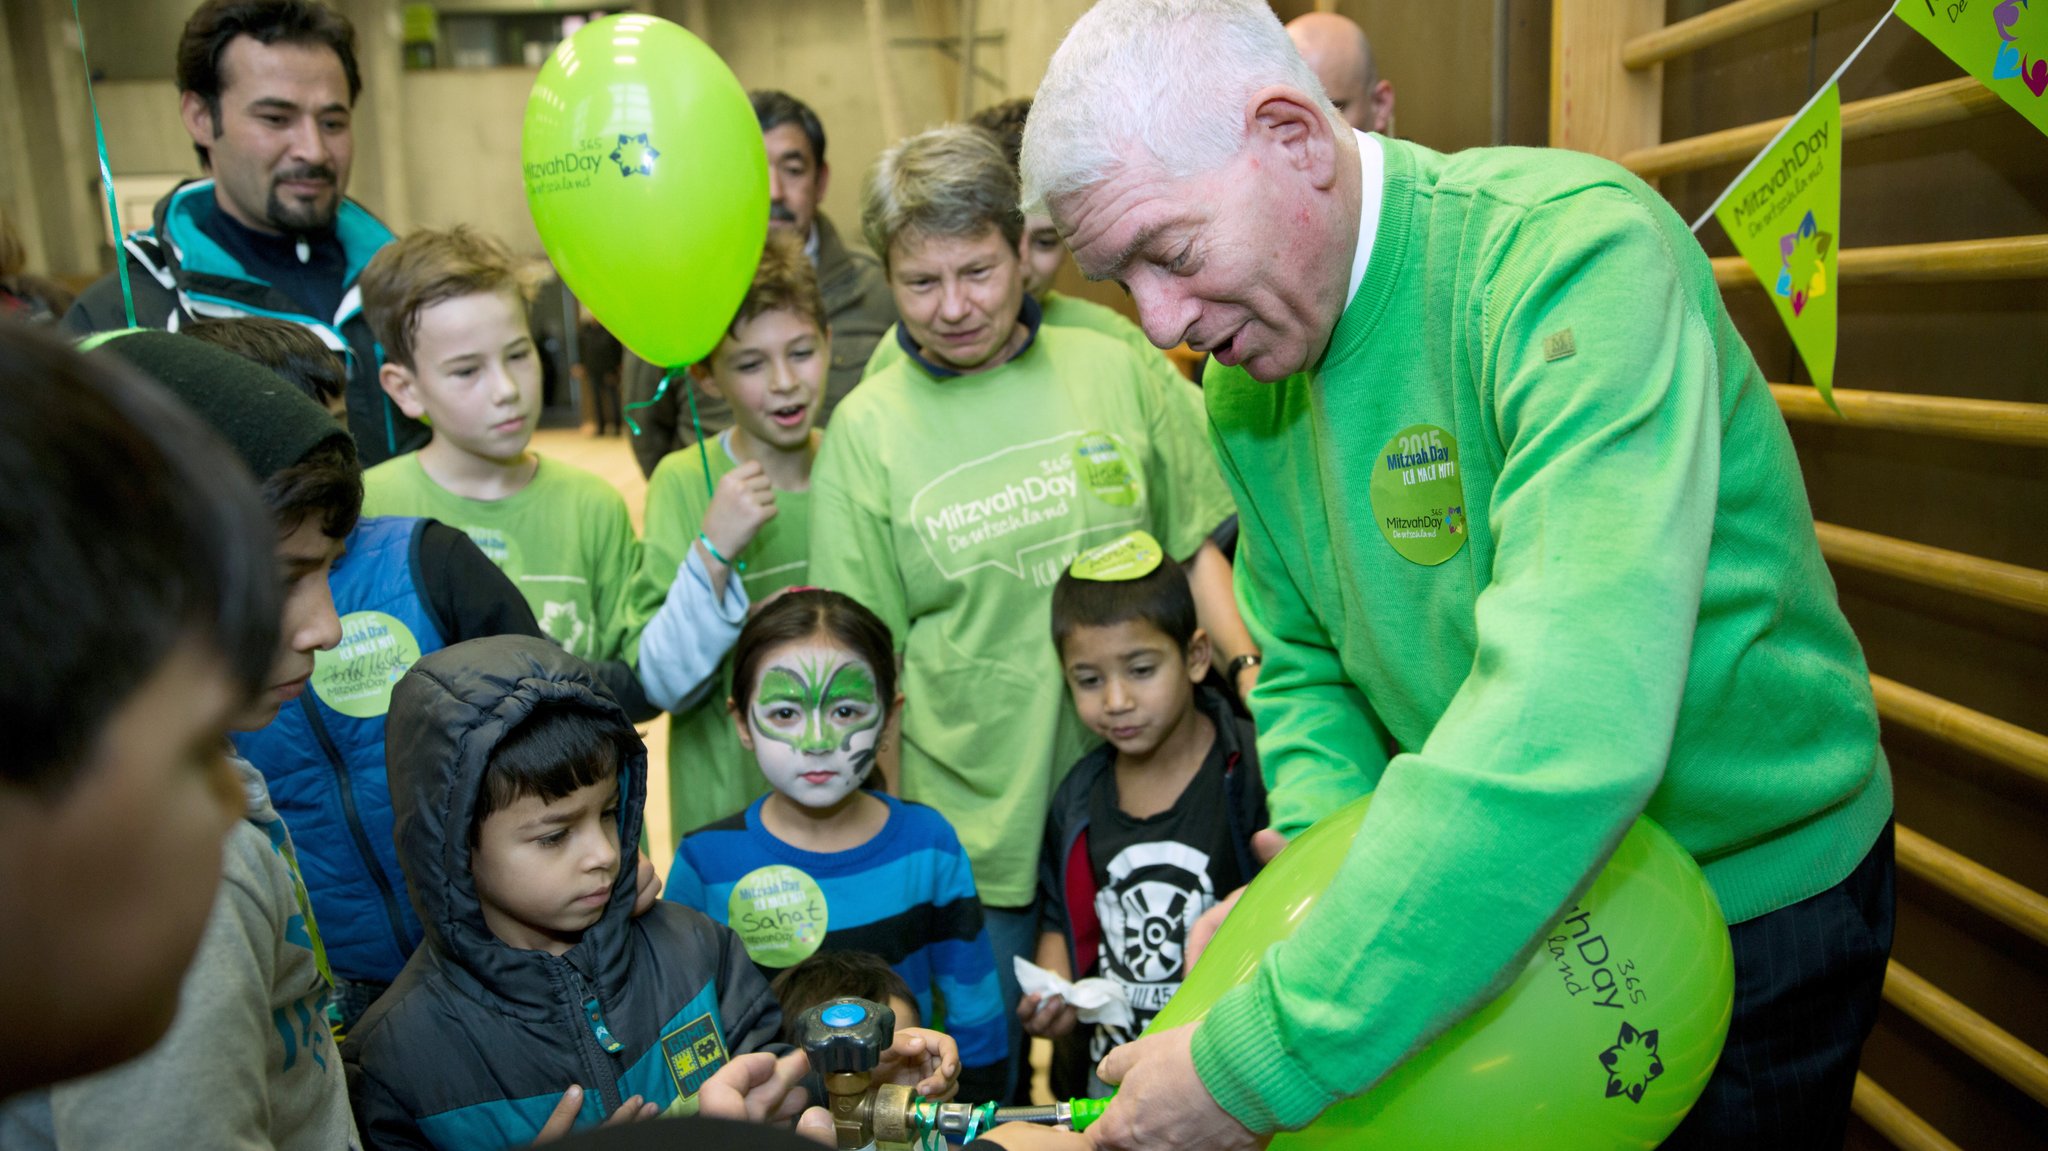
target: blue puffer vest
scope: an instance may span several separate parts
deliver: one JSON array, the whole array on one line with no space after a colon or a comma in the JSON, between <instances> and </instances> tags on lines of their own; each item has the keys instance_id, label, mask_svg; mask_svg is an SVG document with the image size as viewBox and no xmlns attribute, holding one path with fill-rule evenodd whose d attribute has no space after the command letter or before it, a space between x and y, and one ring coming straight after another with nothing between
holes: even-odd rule
<instances>
[{"instance_id":1,"label":"blue puffer vest","mask_svg":"<svg viewBox=\"0 0 2048 1151\"><path fill-rule=\"evenodd\" d=\"M386 776L385 723L391 688L420 657L447 646L428 605L419 569L418 540L428 520L409 517L364 517L348 539L345 552L332 568L330 584L344 635L338 648L320 654L308 689L263 730L235 735L236 750L264 774L275 806L290 830L333 973L338 979L380 983L393 981L423 934L406 891L396 853L391 795Z\"/></svg>"}]
</instances>

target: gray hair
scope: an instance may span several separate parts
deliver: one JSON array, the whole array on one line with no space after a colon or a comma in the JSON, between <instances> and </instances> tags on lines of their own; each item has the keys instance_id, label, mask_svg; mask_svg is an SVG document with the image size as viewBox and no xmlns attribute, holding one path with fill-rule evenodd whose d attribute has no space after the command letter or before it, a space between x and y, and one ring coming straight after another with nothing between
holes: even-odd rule
<instances>
[{"instance_id":1,"label":"gray hair","mask_svg":"<svg viewBox=\"0 0 2048 1151\"><path fill-rule=\"evenodd\" d=\"M908 232L928 236L974 237L996 227L1014 248L1024 232L1016 172L991 133L977 127L950 123L910 137L880 154L866 176L861 195L862 232L872 251L887 264L892 241Z\"/></svg>"},{"instance_id":2,"label":"gray hair","mask_svg":"<svg viewBox=\"0 0 2048 1151\"><path fill-rule=\"evenodd\" d=\"M1253 93L1272 84L1293 87L1316 101L1335 128L1348 131L1268 4L1260 0L1101 0L1075 23L1050 62L1025 129L1020 159L1023 201L1031 211L1043 211L1046 200L1095 186L1135 160L1150 158L1175 179L1218 168L1238 152L1246 137L1245 107Z\"/></svg>"}]
</instances>

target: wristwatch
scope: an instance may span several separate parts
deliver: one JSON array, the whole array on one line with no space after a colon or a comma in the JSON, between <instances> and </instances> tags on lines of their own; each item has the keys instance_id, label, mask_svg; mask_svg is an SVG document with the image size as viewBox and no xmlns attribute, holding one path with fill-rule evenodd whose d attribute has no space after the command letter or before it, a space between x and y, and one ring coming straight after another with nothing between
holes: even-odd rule
<instances>
[{"instance_id":1,"label":"wristwatch","mask_svg":"<svg viewBox=\"0 0 2048 1151\"><path fill-rule=\"evenodd\" d=\"M1247 668L1260 666L1263 662L1262 656L1257 653L1246 653L1231 659L1227 665L1226 677L1234 686L1242 671Z\"/></svg>"}]
</instances>

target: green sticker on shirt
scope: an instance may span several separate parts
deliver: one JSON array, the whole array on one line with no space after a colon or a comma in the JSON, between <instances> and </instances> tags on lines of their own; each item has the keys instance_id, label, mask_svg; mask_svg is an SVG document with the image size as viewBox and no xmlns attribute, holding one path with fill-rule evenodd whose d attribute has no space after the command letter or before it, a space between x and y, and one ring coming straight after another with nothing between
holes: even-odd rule
<instances>
[{"instance_id":1,"label":"green sticker on shirt","mask_svg":"<svg viewBox=\"0 0 2048 1151\"><path fill-rule=\"evenodd\" d=\"M1463 547L1468 536L1456 440L1450 433L1435 425L1419 424L1402 429L1382 448L1370 482L1370 498L1375 520L1387 541L1404 559L1430 567L1447 561Z\"/></svg>"},{"instance_id":2,"label":"green sticker on shirt","mask_svg":"<svg viewBox=\"0 0 2048 1151\"><path fill-rule=\"evenodd\" d=\"M1072 450L1083 488L1103 503L1118 507L1131 507L1138 499L1138 484L1117 439L1106 433L1092 432L1081 437Z\"/></svg>"},{"instance_id":3,"label":"green sticker on shirt","mask_svg":"<svg viewBox=\"0 0 2048 1151\"><path fill-rule=\"evenodd\" d=\"M373 718L387 713L393 686L422 655L416 638L400 620L380 611L352 612L341 618L342 640L334 649L315 653L315 668L309 684L319 699L335 711L354 718Z\"/></svg>"},{"instance_id":4,"label":"green sticker on shirt","mask_svg":"<svg viewBox=\"0 0 2048 1151\"><path fill-rule=\"evenodd\" d=\"M786 865L768 865L748 873L734 887L728 901L729 924L743 942L751 958L761 966L779 968L792 966L818 951L829 927L826 900L817 883L803 871Z\"/></svg>"}]
</instances>

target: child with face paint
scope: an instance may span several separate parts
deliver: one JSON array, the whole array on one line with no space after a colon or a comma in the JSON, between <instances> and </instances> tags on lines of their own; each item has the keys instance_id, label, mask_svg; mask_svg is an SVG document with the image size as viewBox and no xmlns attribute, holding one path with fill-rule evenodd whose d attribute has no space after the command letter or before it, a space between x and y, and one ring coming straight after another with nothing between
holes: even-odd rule
<instances>
[{"instance_id":1,"label":"child with face paint","mask_svg":"<svg viewBox=\"0 0 2048 1151\"><path fill-rule=\"evenodd\" d=\"M967 858L951 825L934 810L881 792L874 757L898 700L891 632L869 609L836 592L804 587L784 593L759 610L741 631L733 651L733 697L726 702L741 745L752 752L771 791L740 812L682 838L664 896L695 908L736 931L756 965L771 976L823 950L878 953L905 980L924 1018L934 1018L934 996L943 1001L947 1030L960 1046L962 1095L971 1100L994 1098L1002 1089L1007 1025L981 905Z\"/></svg>"},{"instance_id":2,"label":"child with face paint","mask_svg":"<svg viewBox=\"0 0 2048 1151\"><path fill-rule=\"evenodd\" d=\"M664 458L651 474L646 503L644 550L633 593L634 608L647 622L638 641L639 668L647 698L673 714L668 759L671 829L678 836L741 810L765 788L725 713L728 658L750 606L792 585L807 583L810 473L821 435L814 427L832 356L817 276L798 242L772 234L745 297L717 349L687 377L671 379L670 388L696 388L729 404L732 427Z\"/></svg>"}]
</instances>

